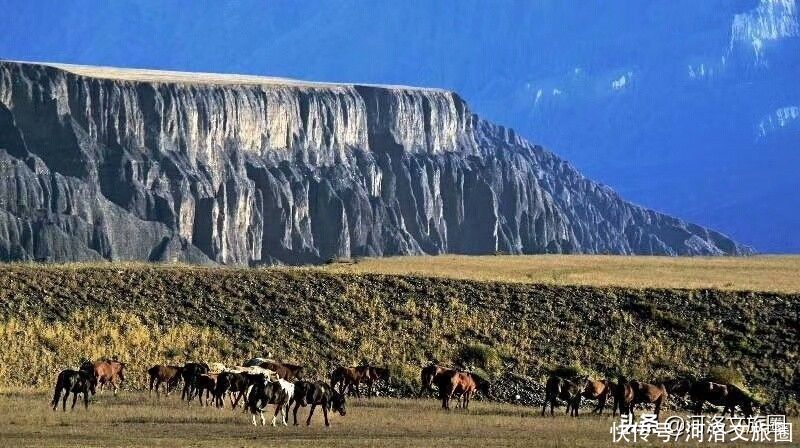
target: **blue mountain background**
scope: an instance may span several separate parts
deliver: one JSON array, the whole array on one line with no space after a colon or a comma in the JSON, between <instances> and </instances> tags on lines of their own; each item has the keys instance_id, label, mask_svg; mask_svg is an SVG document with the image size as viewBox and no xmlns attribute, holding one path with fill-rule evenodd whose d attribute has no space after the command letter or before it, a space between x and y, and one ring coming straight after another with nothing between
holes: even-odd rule
<instances>
[{"instance_id":1,"label":"blue mountain background","mask_svg":"<svg viewBox=\"0 0 800 448\"><path fill-rule=\"evenodd\" d=\"M544 1L376 1L360 0L293 2L25 1L0 0L0 58L130 67L268 75L323 81L433 86L457 90L479 115L509 127L571 161L588 177L610 185L631 201L717 229L763 252L800 252L800 32L796 0Z\"/></svg>"}]
</instances>

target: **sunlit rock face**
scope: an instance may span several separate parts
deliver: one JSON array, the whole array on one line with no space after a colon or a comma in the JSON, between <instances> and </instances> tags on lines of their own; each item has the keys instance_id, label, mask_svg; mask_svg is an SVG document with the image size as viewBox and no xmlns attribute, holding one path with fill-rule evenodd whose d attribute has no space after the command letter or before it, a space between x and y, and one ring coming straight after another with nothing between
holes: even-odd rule
<instances>
[{"instance_id":1,"label":"sunlit rock face","mask_svg":"<svg viewBox=\"0 0 800 448\"><path fill-rule=\"evenodd\" d=\"M0 62L0 260L146 260L236 264L313 263L336 257L456 253L597 253L685 255L749 253L749 249L718 233L623 201L610 189L586 179L566 162L504 128L479 119L455 93L441 90L394 87L317 84L266 78L158 73Z\"/></svg>"}]
</instances>

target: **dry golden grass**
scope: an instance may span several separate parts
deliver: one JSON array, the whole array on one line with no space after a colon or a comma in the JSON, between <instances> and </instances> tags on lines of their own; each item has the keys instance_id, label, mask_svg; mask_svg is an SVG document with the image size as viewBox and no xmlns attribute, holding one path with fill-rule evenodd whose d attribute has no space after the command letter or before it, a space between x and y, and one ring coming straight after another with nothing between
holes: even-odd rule
<instances>
[{"instance_id":1,"label":"dry golden grass","mask_svg":"<svg viewBox=\"0 0 800 448\"><path fill-rule=\"evenodd\" d=\"M258 427L250 425L249 416L238 411L199 408L196 403L189 408L175 396L159 401L142 393L122 392L118 398L107 394L97 396L88 411L78 407L72 412L50 411L47 402L51 398L43 393L11 391L0 395L0 438L5 446L99 446L108 447L125 446L212 446L218 448L256 446L386 446L390 447L423 446L585 447L612 446L609 430L612 423L611 417L583 417L578 419L539 417L536 409L474 401L468 414L458 410L442 412L434 400L402 400L382 399L350 401L347 417L335 416L331 418L332 427L325 429L321 414L315 416L311 427ZM308 409L300 409L299 418L305 418ZM725 444L732 447L745 445Z\"/></svg>"},{"instance_id":2,"label":"dry golden grass","mask_svg":"<svg viewBox=\"0 0 800 448\"><path fill-rule=\"evenodd\" d=\"M616 286L642 288L654 287L665 288L713 288L727 290L741 290L787 292L800 292L800 256L708 257L670 257L571 255L491 256L418 256L359 259L357 263L333 263L322 268L333 272L407 274L490 281L537 283L567 285Z\"/></svg>"}]
</instances>

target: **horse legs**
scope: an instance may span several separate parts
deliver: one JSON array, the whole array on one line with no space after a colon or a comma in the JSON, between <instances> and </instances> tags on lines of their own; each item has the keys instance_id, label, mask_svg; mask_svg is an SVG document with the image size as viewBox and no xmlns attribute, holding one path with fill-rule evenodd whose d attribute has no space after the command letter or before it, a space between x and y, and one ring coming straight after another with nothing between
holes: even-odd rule
<instances>
[{"instance_id":1,"label":"horse legs","mask_svg":"<svg viewBox=\"0 0 800 448\"><path fill-rule=\"evenodd\" d=\"M276 422L277 418L283 407L283 405L279 404L276 403L273 418L271 424L272 427L276 426Z\"/></svg>"},{"instance_id":2,"label":"horse legs","mask_svg":"<svg viewBox=\"0 0 800 448\"><path fill-rule=\"evenodd\" d=\"M118 387L116 383L115 383L113 379L110 380L110 385L112 386L113 390L113 395L116 396L117 394Z\"/></svg>"},{"instance_id":3,"label":"horse legs","mask_svg":"<svg viewBox=\"0 0 800 448\"><path fill-rule=\"evenodd\" d=\"M329 405L327 403L322 405L323 414L324 416L325 426L328 427L330 426L328 418L328 407Z\"/></svg>"},{"instance_id":4,"label":"horse legs","mask_svg":"<svg viewBox=\"0 0 800 448\"><path fill-rule=\"evenodd\" d=\"M661 396L655 403L655 412L657 420L661 419L660 418L660 410L663 399ZM724 417L724 412L723 415Z\"/></svg>"},{"instance_id":5,"label":"horse legs","mask_svg":"<svg viewBox=\"0 0 800 448\"><path fill-rule=\"evenodd\" d=\"M71 410L74 410L75 405L76 405L78 393L79 392L75 391L73 393L73 398L72 403Z\"/></svg>"},{"instance_id":6,"label":"horse legs","mask_svg":"<svg viewBox=\"0 0 800 448\"><path fill-rule=\"evenodd\" d=\"M471 397L471 393L470 392L466 392L462 394L463 402L462 407L464 410L468 410Z\"/></svg>"},{"instance_id":7,"label":"horse legs","mask_svg":"<svg viewBox=\"0 0 800 448\"><path fill-rule=\"evenodd\" d=\"M367 386L367 398L371 398L372 394L373 382L374 381L370 380L366 382Z\"/></svg>"},{"instance_id":8,"label":"horse legs","mask_svg":"<svg viewBox=\"0 0 800 448\"><path fill-rule=\"evenodd\" d=\"M311 419L314 412L316 406L318 405L312 403L308 417L306 422L307 426L310 426L311 422Z\"/></svg>"},{"instance_id":9,"label":"horse legs","mask_svg":"<svg viewBox=\"0 0 800 448\"><path fill-rule=\"evenodd\" d=\"M66 404L69 397L70 392L68 388L66 391L66 392L63 397L62 404L62 411L65 412L66 410Z\"/></svg>"},{"instance_id":10,"label":"horse legs","mask_svg":"<svg viewBox=\"0 0 800 448\"><path fill-rule=\"evenodd\" d=\"M234 393L231 393L231 397L232 407L234 410L237 408L238 404L241 399L243 395L243 391L239 391L236 395L236 399L234 402L233 397Z\"/></svg>"},{"instance_id":11,"label":"horse legs","mask_svg":"<svg viewBox=\"0 0 800 448\"><path fill-rule=\"evenodd\" d=\"M296 426L298 425L297 417L297 413L300 406L300 402L296 400L295 405L293 411L293 425Z\"/></svg>"},{"instance_id":12,"label":"horse legs","mask_svg":"<svg viewBox=\"0 0 800 448\"><path fill-rule=\"evenodd\" d=\"M591 412L593 414L598 414L602 415L602 411L604 408L605 404L605 400L606 400L604 396L602 396L598 398L598 402L595 406Z\"/></svg>"},{"instance_id":13,"label":"horse legs","mask_svg":"<svg viewBox=\"0 0 800 448\"><path fill-rule=\"evenodd\" d=\"M155 384L158 378L157 376L152 376L150 377L149 386L149 391L148 395L151 396L153 391L154 384ZM156 389L156 392L158 396L158 389Z\"/></svg>"}]
</instances>

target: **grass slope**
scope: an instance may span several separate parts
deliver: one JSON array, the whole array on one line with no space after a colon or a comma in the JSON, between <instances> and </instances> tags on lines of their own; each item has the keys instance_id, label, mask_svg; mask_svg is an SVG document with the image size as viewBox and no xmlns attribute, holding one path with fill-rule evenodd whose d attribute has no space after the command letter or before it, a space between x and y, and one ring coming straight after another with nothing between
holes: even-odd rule
<instances>
[{"instance_id":1,"label":"grass slope","mask_svg":"<svg viewBox=\"0 0 800 448\"><path fill-rule=\"evenodd\" d=\"M323 269L332 272L355 273L378 273L404 275L421 275L475 280L570 285L612 286L642 288L652 287L667 288L713 288L718 289L787 292L793 293L800 292L800 256L708 257L666 257L583 255L478 256L443 255L439 256L414 256L358 259L356 263L332 263Z\"/></svg>"},{"instance_id":2,"label":"grass slope","mask_svg":"<svg viewBox=\"0 0 800 448\"><path fill-rule=\"evenodd\" d=\"M130 363L132 386L144 387L144 370L152 364L199 359L236 363L248 357L271 352L277 357L307 364L314 375L324 376L335 363L354 364L364 359L389 365L406 393L415 385L419 367L433 357L445 361L454 359L468 344L486 344L500 361L489 366L496 375L508 370L540 380L556 365L577 364L598 375L624 374L646 380L685 372L701 374L716 366L730 366L742 372L749 386L773 396L800 392L797 368L800 297L795 294L542 285L483 282L424 277L329 273L316 270L274 269L261 270L135 265L56 266L8 265L0 268L0 357L0 386L48 387L59 369L77 365L82 357L115 356Z\"/></svg>"}]
</instances>

